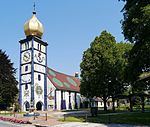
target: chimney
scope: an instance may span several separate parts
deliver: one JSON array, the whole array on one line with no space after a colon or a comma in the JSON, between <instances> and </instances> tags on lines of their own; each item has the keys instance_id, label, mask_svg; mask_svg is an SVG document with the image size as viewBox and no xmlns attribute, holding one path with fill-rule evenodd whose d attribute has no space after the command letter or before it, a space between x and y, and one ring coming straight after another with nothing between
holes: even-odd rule
<instances>
[{"instance_id":1,"label":"chimney","mask_svg":"<svg viewBox=\"0 0 150 127\"><path fill-rule=\"evenodd\" d=\"M75 72L75 77L78 78L79 78L79 73L77 72Z\"/></svg>"}]
</instances>

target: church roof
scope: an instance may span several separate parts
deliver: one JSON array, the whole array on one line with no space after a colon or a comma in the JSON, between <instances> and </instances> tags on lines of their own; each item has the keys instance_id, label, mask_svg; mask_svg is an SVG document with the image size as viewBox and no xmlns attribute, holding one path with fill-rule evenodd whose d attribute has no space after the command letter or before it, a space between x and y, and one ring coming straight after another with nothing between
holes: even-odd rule
<instances>
[{"instance_id":1,"label":"church roof","mask_svg":"<svg viewBox=\"0 0 150 127\"><path fill-rule=\"evenodd\" d=\"M48 68L47 71L47 75L49 79L56 88L56 89L60 90L71 91L80 92L80 82L79 78L77 78L73 76L67 75L56 71L50 68Z\"/></svg>"}]
</instances>

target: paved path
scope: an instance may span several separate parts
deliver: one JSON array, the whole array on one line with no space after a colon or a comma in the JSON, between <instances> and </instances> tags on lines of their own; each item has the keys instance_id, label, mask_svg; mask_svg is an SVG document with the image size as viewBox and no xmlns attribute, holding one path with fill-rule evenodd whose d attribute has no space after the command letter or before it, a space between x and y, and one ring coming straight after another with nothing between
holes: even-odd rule
<instances>
[{"instance_id":1,"label":"paved path","mask_svg":"<svg viewBox=\"0 0 150 127\"><path fill-rule=\"evenodd\" d=\"M58 124L60 125L48 126L51 127L149 127L147 126L137 126L125 124L107 124L109 125L103 124L94 123L90 123L86 122L88 123L74 122L68 122L70 123Z\"/></svg>"},{"instance_id":2,"label":"paved path","mask_svg":"<svg viewBox=\"0 0 150 127\"><path fill-rule=\"evenodd\" d=\"M70 114L77 115L81 115L81 114L83 115L88 114L89 116L89 111L73 111L73 112L40 112L41 116L38 116L38 117L34 119L34 117L23 117L22 114L16 114L16 116L15 116L17 119L28 120L34 124L31 125L17 124L6 122L0 121L0 127L35 127L33 126L37 124L39 125L43 125L47 127L149 127L147 126L136 126L125 124L104 124L94 123L82 122L84 123L80 122L63 122L57 121L57 119L65 117L64 116L64 114L72 115ZM47 120L45 120L45 117L46 113L47 113ZM12 117L14 116L5 115L7 116L3 116L6 117ZM110 115L114 115L118 113L112 114L108 114ZM12 125L10 126L7 125ZM105 113L104 115L106 115Z\"/></svg>"}]
</instances>

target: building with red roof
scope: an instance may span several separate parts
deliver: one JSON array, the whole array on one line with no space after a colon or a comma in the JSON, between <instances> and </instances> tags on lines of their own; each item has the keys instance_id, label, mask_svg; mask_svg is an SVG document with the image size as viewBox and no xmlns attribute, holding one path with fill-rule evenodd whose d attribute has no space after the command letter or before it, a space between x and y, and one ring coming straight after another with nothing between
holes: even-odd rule
<instances>
[{"instance_id":1,"label":"building with red roof","mask_svg":"<svg viewBox=\"0 0 150 127\"><path fill-rule=\"evenodd\" d=\"M36 12L33 12L32 18L25 23L24 26L24 30L26 37L26 38L19 41L20 45L20 59L19 92L19 101L21 108L22 111L27 111L30 109L43 110L56 109L54 110L73 109L79 107L80 107L80 82L79 78L61 73L47 67L47 48L48 44L42 40L42 37L44 30L43 26L36 16Z\"/></svg>"},{"instance_id":2,"label":"building with red roof","mask_svg":"<svg viewBox=\"0 0 150 127\"><path fill-rule=\"evenodd\" d=\"M47 68L47 74L48 80L47 84L48 90L48 109L58 109L56 110L70 109L79 108L80 106L80 93L79 95L80 89L80 81L78 77L67 75L56 71L50 68Z\"/></svg>"}]
</instances>

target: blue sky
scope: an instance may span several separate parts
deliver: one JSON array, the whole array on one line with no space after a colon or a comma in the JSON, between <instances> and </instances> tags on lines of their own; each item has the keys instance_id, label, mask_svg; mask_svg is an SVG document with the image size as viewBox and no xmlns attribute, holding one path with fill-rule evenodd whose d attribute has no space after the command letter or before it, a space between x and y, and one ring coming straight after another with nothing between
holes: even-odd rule
<instances>
[{"instance_id":1,"label":"blue sky","mask_svg":"<svg viewBox=\"0 0 150 127\"><path fill-rule=\"evenodd\" d=\"M117 0L17 0L10 1L6 1L1 1L0 8L0 29L1 27L0 34L0 49L6 52L13 63L15 68L19 68L19 52L20 54L19 47L19 40L25 38L24 30L23 28L26 21L31 18L33 9L33 5L34 1L36 2L36 8L37 16L44 26L44 34L42 39L48 42L48 66L56 70L73 76L75 72L80 72L80 63L82 59L83 52L89 47L91 42L93 41L95 37L100 35L103 30L106 30L112 34L116 38L117 42L123 41L125 39L121 33L122 32L121 27L120 21L123 17L122 13L120 12L123 7L124 3ZM18 73L19 69L18 69L17 74L18 78Z\"/></svg>"}]
</instances>

